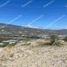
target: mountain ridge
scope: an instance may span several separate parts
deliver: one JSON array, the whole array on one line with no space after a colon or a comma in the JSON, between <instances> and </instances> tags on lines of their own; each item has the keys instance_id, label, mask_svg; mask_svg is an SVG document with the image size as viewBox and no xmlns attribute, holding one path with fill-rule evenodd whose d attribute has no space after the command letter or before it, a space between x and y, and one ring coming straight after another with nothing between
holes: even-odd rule
<instances>
[{"instance_id":1,"label":"mountain ridge","mask_svg":"<svg viewBox=\"0 0 67 67\"><path fill-rule=\"evenodd\" d=\"M13 35L20 34L18 35L22 34L27 35L33 35L31 34L36 35L44 34L48 35L52 34L65 35L67 34L67 29L60 29L56 30L52 29L46 29L34 28L26 27L17 25L9 24L0 23L0 34L3 34L1 33L2 31L5 35L5 32L9 32L11 34L15 34Z\"/></svg>"}]
</instances>

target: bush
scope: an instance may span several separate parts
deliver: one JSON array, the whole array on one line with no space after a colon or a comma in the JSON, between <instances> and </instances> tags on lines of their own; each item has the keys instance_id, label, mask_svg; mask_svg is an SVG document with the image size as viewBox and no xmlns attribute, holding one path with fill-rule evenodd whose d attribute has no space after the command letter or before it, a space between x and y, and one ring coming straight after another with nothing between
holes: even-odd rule
<instances>
[{"instance_id":1,"label":"bush","mask_svg":"<svg viewBox=\"0 0 67 67\"><path fill-rule=\"evenodd\" d=\"M60 44L58 35L51 35L50 37L50 41L51 43L49 44L54 45L60 45L61 43Z\"/></svg>"},{"instance_id":2,"label":"bush","mask_svg":"<svg viewBox=\"0 0 67 67\"><path fill-rule=\"evenodd\" d=\"M67 41L67 36L62 40Z\"/></svg>"},{"instance_id":3,"label":"bush","mask_svg":"<svg viewBox=\"0 0 67 67\"><path fill-rule=\"evenodd\" d=\"M0 43L0 47L6 47L8 44L8 42L4 42L6 43Z\"/></svg>"}]
</instances>

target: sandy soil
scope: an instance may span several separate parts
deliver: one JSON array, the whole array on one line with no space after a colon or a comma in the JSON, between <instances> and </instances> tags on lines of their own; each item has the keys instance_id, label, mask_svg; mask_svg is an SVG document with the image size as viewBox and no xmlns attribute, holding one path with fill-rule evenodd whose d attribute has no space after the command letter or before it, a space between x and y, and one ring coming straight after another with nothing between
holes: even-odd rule
<instances>
[{"instance_id":1,"label":"sandy soil","mask_svg":"<svg viewBox=\"0 0 67 67\"><path fill-rule=\"evenodd\" d=\"M67 67L67 43L64 43L66 44L60 47L54 46L46 46L48 45L42 46L37 46L33 47L31 46L33 43L33 45L37 45L36 42L37 41L32 41L31 40L31 45L30 45L26 46L28 45L24 46L23 44L25 43L21 42L16 45L17 46L10 47L0 48L0 67Z\"/></svg>"}]
</instances>

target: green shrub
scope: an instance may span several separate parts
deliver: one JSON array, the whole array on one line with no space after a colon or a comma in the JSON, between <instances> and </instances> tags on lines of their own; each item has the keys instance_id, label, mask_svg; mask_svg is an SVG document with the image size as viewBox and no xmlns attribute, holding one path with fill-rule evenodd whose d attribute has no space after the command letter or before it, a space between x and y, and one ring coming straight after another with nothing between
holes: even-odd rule
<instances>
[{"instance_id":1,"label":"green shrub","mask_svg":"<svg viewBox=\"0 0 67 67\"><path fill-rule=\"evenodd\" d=\"M67 41L67 36L62 40Z\"/></svg>"},{"instance_id":2,"label":"green shrub","mask_svg":"<svg viewBox=\"0 0 67 67\"><path fill-rule=\"evenodd\" d=\"M5 47L10 43L6 42L4 43L1 44L0 42L0 47Z\"/></svg>"},{"instance_id":3,"label":"green shrub","mask_svg":"<svg viewBox=\"0 0 67 67\"><path fill-rule=\"evenodd\" d=\"M60 43L58 35L51 35L50 37L50 41L51 43L49 44L53 45L57 45L58 46L62 44Z\"/></svg>"}]
</instances>

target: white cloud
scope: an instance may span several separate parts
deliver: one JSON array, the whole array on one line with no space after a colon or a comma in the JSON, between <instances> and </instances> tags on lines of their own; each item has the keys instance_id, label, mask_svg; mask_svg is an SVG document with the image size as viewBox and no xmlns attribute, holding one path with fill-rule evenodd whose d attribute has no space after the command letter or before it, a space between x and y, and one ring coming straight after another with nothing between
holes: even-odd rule
<instances>
[{"instance_id":1,"label":"white cloud","mask_svg":"<svg viewBox=\"0 0 67 67\"><path fill-rule=\"evenodd\" d=\"M42 18L44 15L41 15L39 16L30 22L29 25L31 25Z\"/></svg>"},{"instance_id":2,"label":"white cloud","mask_svg":"<svg viewBox=\"0 0 67 67\"><path fill-rule=\"evenodd\" d=\"M22 7L25 7L31 3L32 3L32 0L29 1L24 4L20 6Z\"/></svg>"},{"instance_id":3,"label":"white cloud","mask_svg":"<svg viewBox=\"0 0 67 67\"><path fill-rule=\"evenodd\" d=\"M10 3L10 0L7 0L7 1L1 4L0 3L0 7L4 7L5 6L9 3Z\"/></svg>"},{"instance_id":4,"label":"white cloud","mask_svg":"<svg viewBox=\"0 0 67 67\"><path fill-rule=\"evenodd\" d=\"M39 27L28 24L27 25L23 25L21 26L32 28L39 28Z\"/></svg>"},{"instance_id":5,"label":"white cloud","mask_svg":"<svg viewBox=\"0 0 67 67\"><path fill-rule=\"evenodd\" d=\"M33 23L37 23L35 22L39 20L45 15L41 15L39 16L26 25L24 25L22 26L33 28L40 28L36 26L33 26Z\"/></svg>"},{"instance_id":6,"label":"white cloud","mask_svg":"<svg viewBox=\"0 0 67 67\"><path fill-rule=\"evenodd\" d=\"M64 6L67 8L67 5Z\"/></svg>"},{"instance_id":7,"label":"white cloud","mask_svg":"<svg viewBox=\"0 0 67 67\"><path fill-rule=\"evenodd\" d=\"M54 0L53 0L49 2L43 6L44 8L54 3L56 1Z\"/></svg>"},{"instance_id":8,"label":"white cloud","mask_svg":"<svg viewBox=\"0 0 67 67\"><path fill-rule=\"evenodd\" d=\"M46 28L48 28L56 24L57 23L59 23L57 22L61 20L67 15L63 15L59 17L55 20L46 26Z\"/></svg>"},{"instance_id":9,"label":"white cloud","mask_svg":"<svg viewBox=\"0 0 67 67\"><path fill-rule=\"evenodd\" d=\"M9 23L15 22L17 20L21 17L22 17L22 15L18 15L18 16L9 21Z\"/></svg>"},{"instance_id":10,"label":"white cloud","mask_svg":"<svg viewBox=\"0 0 67 67\"><path fill-rule=\"evenodd\" d=\"M25 26L30 27L32 28L33 26L29 24Z\"/></svg>"}]
</instances>

